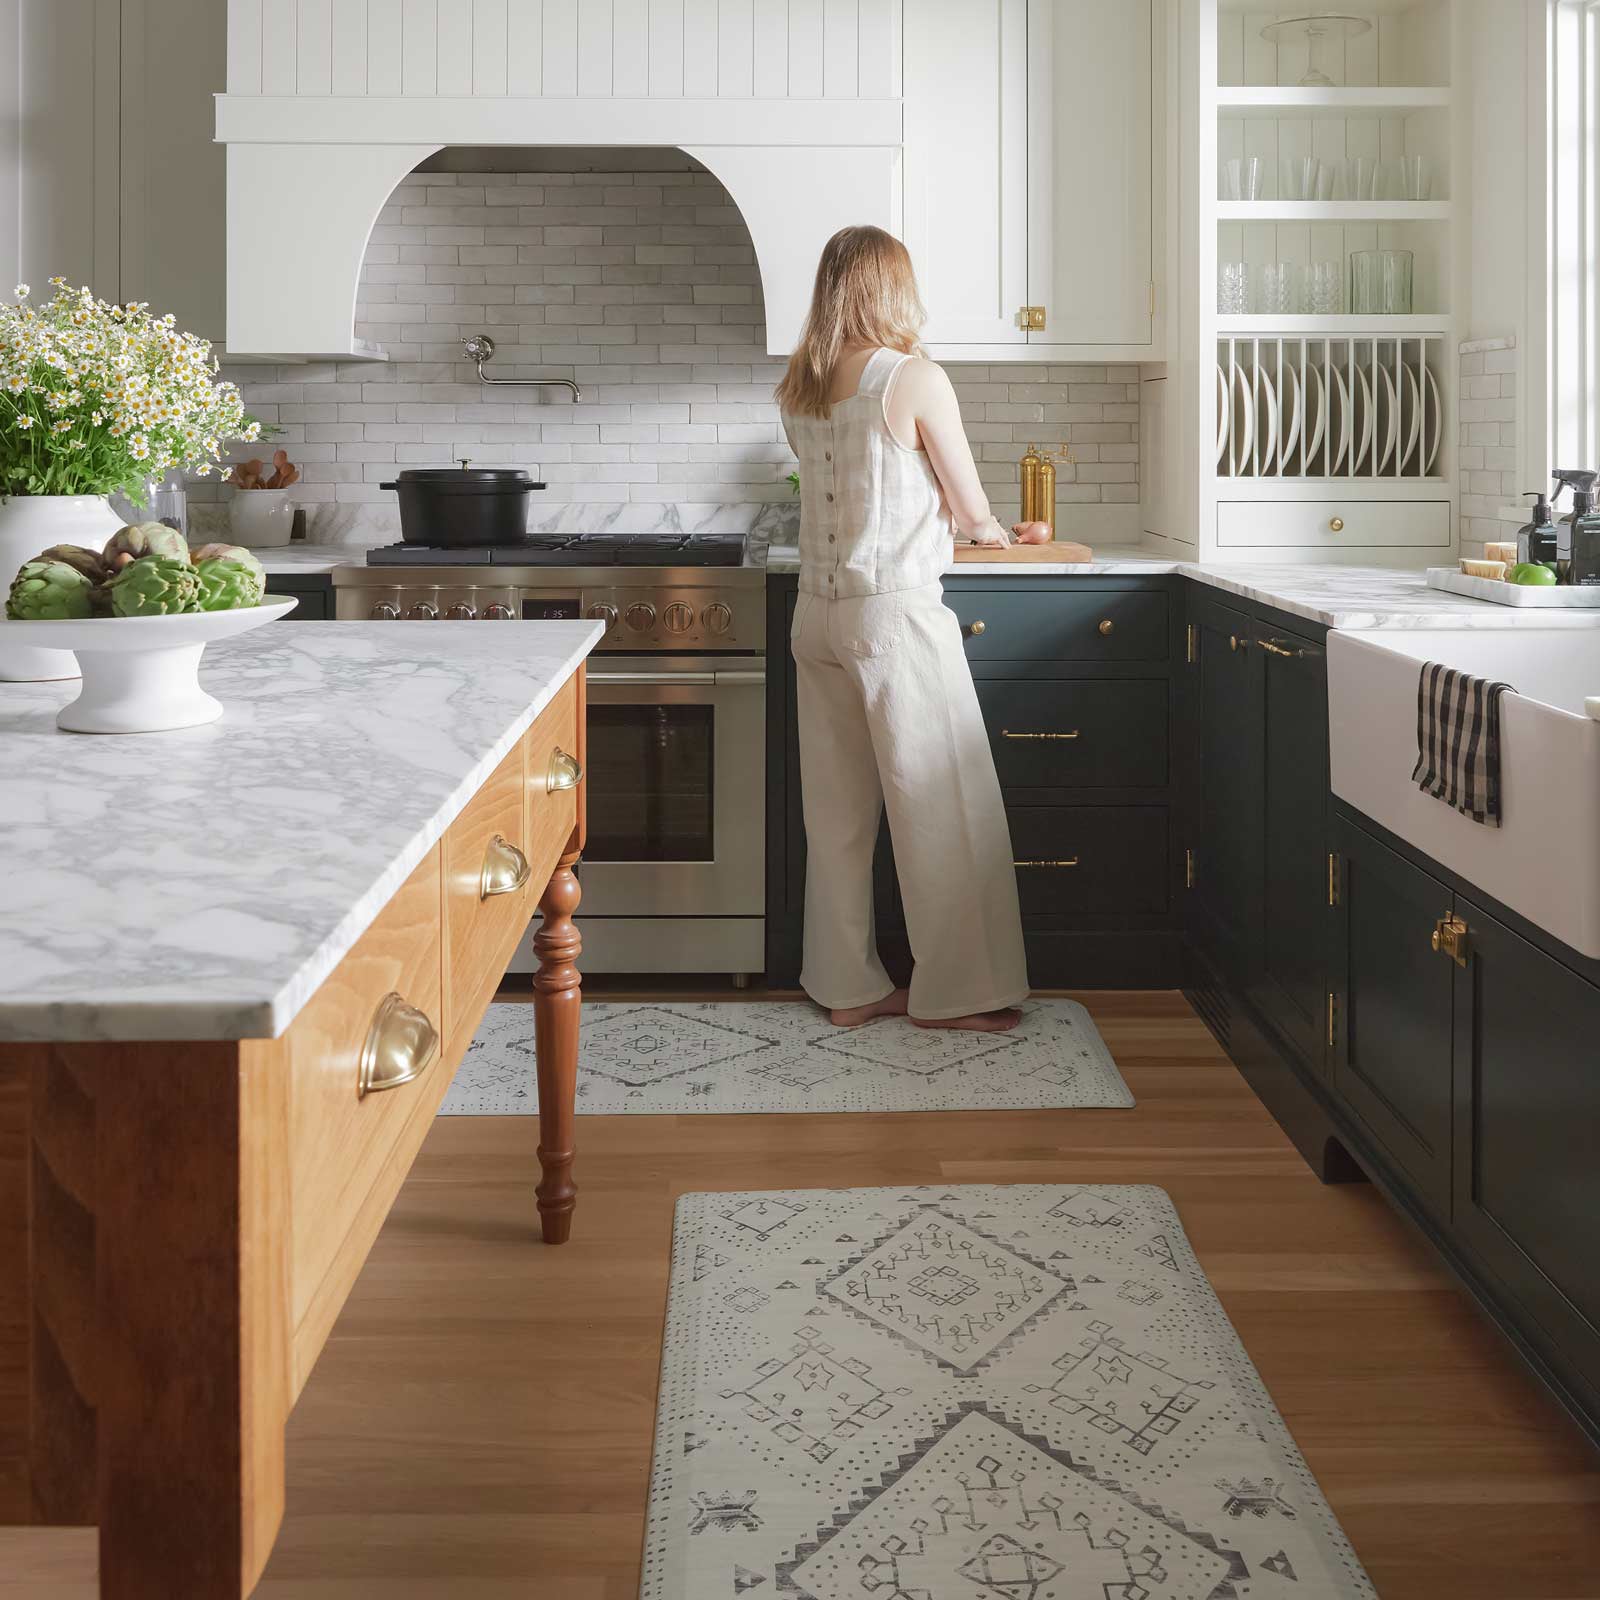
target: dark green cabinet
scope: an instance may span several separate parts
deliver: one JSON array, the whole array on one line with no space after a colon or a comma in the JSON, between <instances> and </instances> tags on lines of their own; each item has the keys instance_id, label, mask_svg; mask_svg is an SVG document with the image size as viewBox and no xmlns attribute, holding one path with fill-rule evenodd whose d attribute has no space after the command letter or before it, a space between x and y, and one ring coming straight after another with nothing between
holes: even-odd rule
<instances>
[{"instance_id":1,"label":"dark green cabinet","mask_svg":"<svg viewBox=\"0 0 1600 1600\"><path fill-rule=\"evenodd\" d=\"M1436 927L1451 914L1451 895L1436 880L1341 817L1333 830L1340 878L1333 986L1333 1085L1341 1101L1355 1115L1389 1162L1442 1217L1449 1215L1452 1147L1452 1038L1455 964L1449 955L1433 947Z\"/></svg>"},{"instance_id":2,"label":"dark green cabinet","mask_svg":"<svg viewBox=\"0 0 1600 1600\"><path fill-rule=\"evenodd\" d=\"M280 595L294 595L298 604L280 620L291 621L332 620L335 616L334 598L331 575L324 573L280 573L269 573L267 580L267 592Z\"/></svg>"}]
</instances>

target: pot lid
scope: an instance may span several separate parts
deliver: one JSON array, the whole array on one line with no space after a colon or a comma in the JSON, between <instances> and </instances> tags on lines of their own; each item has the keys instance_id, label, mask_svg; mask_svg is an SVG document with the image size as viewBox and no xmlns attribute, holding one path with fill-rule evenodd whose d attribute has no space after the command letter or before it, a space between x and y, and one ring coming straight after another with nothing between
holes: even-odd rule
<instances>
[{"instance_id":1,"label":"pot lid","mask_svg":"<svg viewBox=\"0 0 1600 1600\"><path fill-rule=\"evenodd\" d=\"M465 462L460 467L405 469L396 476L399 484L424 488L438 492L461 494L520 492L544 488L544 484L531 478L525 469L518 467L478 467Z\"/></svg>"}]
</instances>

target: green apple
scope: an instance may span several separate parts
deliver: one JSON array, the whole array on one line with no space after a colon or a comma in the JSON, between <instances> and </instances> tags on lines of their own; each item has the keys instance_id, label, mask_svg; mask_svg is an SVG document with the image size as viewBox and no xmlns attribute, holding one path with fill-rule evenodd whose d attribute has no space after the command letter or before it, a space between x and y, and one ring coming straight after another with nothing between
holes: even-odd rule
<instances>
[{"instance_id":1,"label":"green apple","mask_svg":"<svg viewBox=\"0 0 1600 1600\"><path fill-rule=\"evenodd\" d=\"M1514 566L1507 574L1507 581L1515 584L1538 587L1556 585L1557 576L1554 570L1546 564L1527 562Z\"/></svg>"}]
</instances>

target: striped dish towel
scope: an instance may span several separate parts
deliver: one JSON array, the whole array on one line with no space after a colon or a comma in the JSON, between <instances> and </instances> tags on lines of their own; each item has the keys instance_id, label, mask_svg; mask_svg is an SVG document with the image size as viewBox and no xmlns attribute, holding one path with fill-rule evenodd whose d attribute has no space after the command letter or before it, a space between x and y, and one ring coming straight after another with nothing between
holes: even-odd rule
<instances>
[{"instance_id":1,"label":"striped dish towel","mask_svg":"<svg viewBox=\"0 0 1600 1600\"><path fill-rule=\"evenodd\" d=\"M1435 661L1423 665L1419 679L1417 714L1418 759L1411 777L1425 793L1442 800L1478 823L1498 828L1501 818L1501 772L1500 699L1505 692L1515 692L1510 685L1460 673Z\"/></svg>"}]
</instances>

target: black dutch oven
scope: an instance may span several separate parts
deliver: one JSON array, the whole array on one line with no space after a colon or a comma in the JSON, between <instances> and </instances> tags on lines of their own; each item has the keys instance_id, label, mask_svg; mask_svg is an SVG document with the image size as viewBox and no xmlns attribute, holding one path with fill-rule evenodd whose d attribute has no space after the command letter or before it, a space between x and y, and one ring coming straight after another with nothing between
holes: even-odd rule
<instances>
[{"instance_id":1,"label":"black dutch oven","mask_svg":"<svg viewBox=\"0 0 1600 1600\"><path fill-rule=\"evenodd\" d=\"M480 468L464 463L460 467L402 470L396 481L381 483L380 488L397 491L403 542L440 548L467 548L527 543L528 494L547 487L518 468Z\"/></svg>"}]
</instances>

